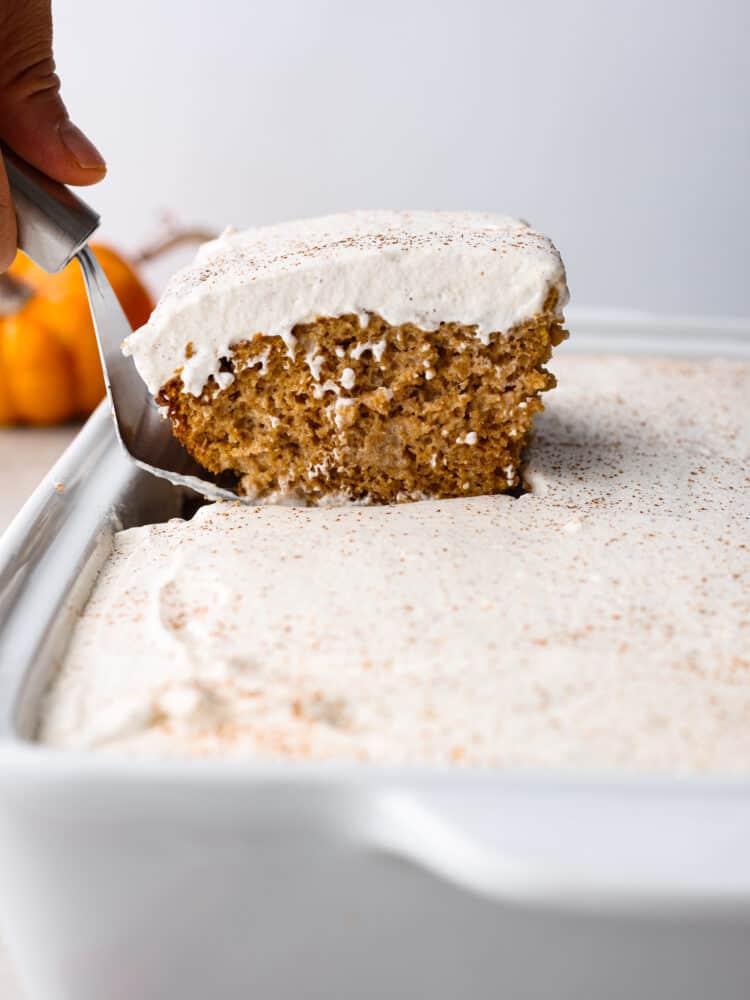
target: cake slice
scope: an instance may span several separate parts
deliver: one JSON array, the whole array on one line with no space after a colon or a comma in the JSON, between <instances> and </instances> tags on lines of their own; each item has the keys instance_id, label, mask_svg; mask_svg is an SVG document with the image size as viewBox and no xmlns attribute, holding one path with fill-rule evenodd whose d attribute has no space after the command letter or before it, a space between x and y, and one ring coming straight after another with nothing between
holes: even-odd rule
<instances>
[{"instance_id":1,"label":"cake slice","mask_svg":"<svg viewBox=\"0 0 750 1000\"><path fill-rule=\"evenodd\" d=\"M208 471L235 474L239 492L254 499L380 502L497 493L519 487L521 454L544 391L556 383L545 367L553 347L565 338L561 311L568 298L564 268L554 244L519 220L482 213L367 211L226 233L201 249L194 264L174 276L148 323L126 340L124 347L188 450Z\"/></svg>"}]
</instances>

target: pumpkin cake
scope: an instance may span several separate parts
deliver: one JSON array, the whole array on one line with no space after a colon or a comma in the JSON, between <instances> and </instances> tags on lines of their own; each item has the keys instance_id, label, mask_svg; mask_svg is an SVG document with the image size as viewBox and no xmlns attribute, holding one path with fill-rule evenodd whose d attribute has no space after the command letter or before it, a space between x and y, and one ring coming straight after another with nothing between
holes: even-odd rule
<instances>
[{"instance_id":1,"label":"pumpkin cake","mask_svg":"<svg viewBox=\"0 0 750 1000\"><path fill-rule=\"evenodd\" d=\"M40 738L49 745L136 756L323 760L598 769L750 771L750 493L748 487L750 364L562 354L553 361L560 379L527 452L529 490L519 497L503 495L375 506L299 507L223 503L203 506L193 518L119 531L43 705Z\"/></svg>"},{"instance_id":2,"label":"pumpkin cake","mask_svg":"<svg viewBox=\"0 0 750 1000\"><path fill-rule=\"evenodd\" d=\"M175 275L148 323L128 338L123 346L173 425L173 432L204 467L216 474L233 473L239 493L261 500L384 502L497 493L518 488L521 456L543 393L556 383L545 367L553 347L566 337L561 312L568 299L563 263L551 242L521 221L486 213L355 212L225 234L202 248L194 264Z\"/></svg>"}]
</instances>

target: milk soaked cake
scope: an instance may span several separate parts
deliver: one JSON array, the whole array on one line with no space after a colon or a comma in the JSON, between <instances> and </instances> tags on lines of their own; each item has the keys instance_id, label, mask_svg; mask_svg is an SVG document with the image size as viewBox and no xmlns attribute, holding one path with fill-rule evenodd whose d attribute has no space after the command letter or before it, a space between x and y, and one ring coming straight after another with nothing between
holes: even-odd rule
<instances>
[{"instance_id":1,"label":"milk soaked cake","mask_svg":"<svg viewBox=\"0 0 750 1000\"><path fill-rule=\"evenodd\" d=\"M494 493L518 488L521 456L535 414L542 409L540 394L555 384L545 367L553 347L563 339L562 310L568 299L564 267L552 242L518 220L481 213L358 211L227 234L202 248L195 263L174 277L147 325L125 340L125 350L169 417L175 434L203 466L214 473L234 474L239 492L253 498L381 502Z\"/></svg>"},{"instance_id":2,"label":"milk soaked cake","mask_svg":"<svg viewBox=\"0 0 750 1000\"><path fill-rule=\"evenodd\" d=\"M503 495L368 507L206 506L192 519L119 532L44 705L40 736L48 744L122 754L187 757L324 759L552 767L747 771L750 767L750 423L750 364L562 356L554 364L560 383L539 421L525 473L532 490L519 498Z\"/></svg>"}]
</instances>

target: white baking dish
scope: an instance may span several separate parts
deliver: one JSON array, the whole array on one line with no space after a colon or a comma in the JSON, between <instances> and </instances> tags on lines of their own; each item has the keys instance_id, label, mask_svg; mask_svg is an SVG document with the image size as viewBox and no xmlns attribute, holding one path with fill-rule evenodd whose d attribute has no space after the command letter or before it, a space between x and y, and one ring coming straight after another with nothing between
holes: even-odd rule
<instances>
[{"instance_id":1,"label":"white baking dish","mask_svg":"<svg viewBox=\"0 0 750 1000\"><path fill-rule=\"evenodd\" d=\"M106 410L101 407L31 499L0 542L0 903L6 936L31 1000L162 1000L420 997L431 1000L465 997L747 998L750 988L750 779L715 776L579 775L302 764L130 761L49 749L31 742L39 700L114 527L163 519L178 513L183 499L166 484L135 470L117 450ZM641 350L676 355L750 357L750 324L579 313L573 317L574 341L563 349Z\"/></svg>"}]
</instances>

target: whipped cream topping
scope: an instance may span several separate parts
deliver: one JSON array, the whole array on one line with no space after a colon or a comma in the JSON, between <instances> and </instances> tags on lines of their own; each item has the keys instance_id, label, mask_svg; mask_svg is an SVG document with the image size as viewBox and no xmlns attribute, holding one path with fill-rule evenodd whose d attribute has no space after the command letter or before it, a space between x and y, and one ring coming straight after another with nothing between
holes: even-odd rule
<instances>
[{"instance_id":1,"label":"whipped cream topping","mask_svg":"<svg viewBox=\"0 0 750 1000\"><path fill-rule=\"evenodd\" d=\"M106 753L172 756L337 758L389 762L448 762L581 768L750 770L750 498L748 489L750 364L575 357L563 354L553 363L560 382L539 422L528 471L534 490L519 499L501 496L365 508L203 507L194 518L119 532L44 705L40 739L56 746L93 748Z\"/></svg>"},{"instance_id":2,"label":"whipped cream topping","mask_svg":"<svg viewBox=\"0 0 750 1000\"><path fill-rule=\"evenodd\" d=\"M125 340L124 353L133 357L137 368L153 395L180 370L185 391L199 396L210 376L219 375L221 358L232 358L232 346L259 333L283 338L291 357L295 354L294 326L323 316L358 315L364 325L373 312L394 326L409 322L430 331L446 321L476 326L478 336L486 343L492 333L501 333L539 313L551 289L558 290L557 310L562 310L568 299L564 267L554 244L520 220L484 213L359 211L236 232L231 229L200 249L194 263L173 276L148 323Z\"/></svg>"}]
</instances>

